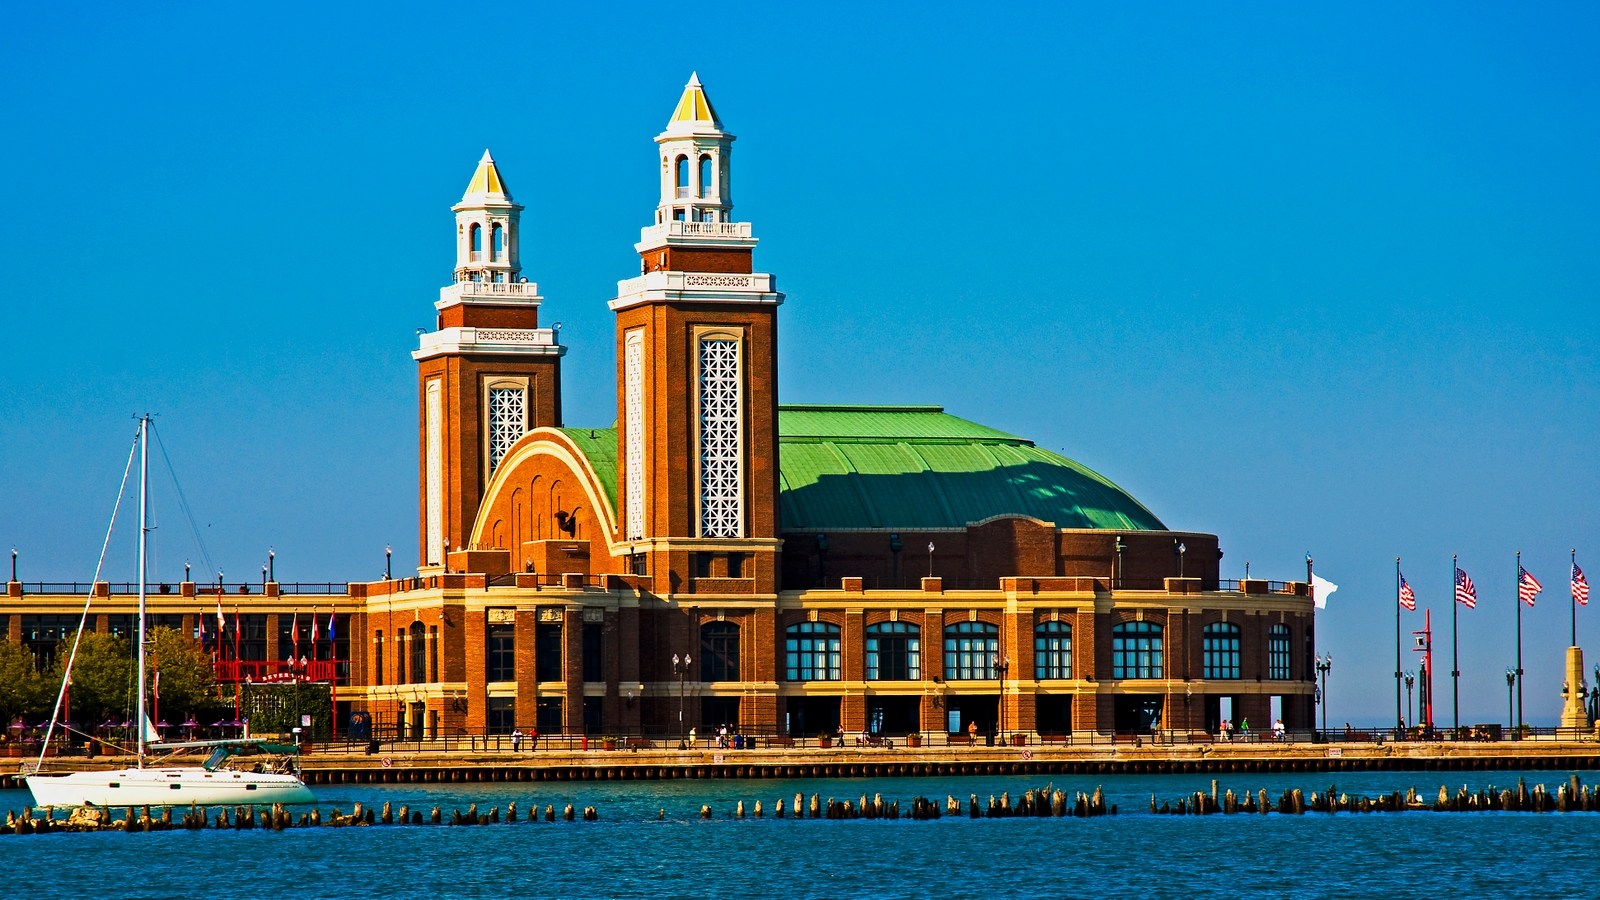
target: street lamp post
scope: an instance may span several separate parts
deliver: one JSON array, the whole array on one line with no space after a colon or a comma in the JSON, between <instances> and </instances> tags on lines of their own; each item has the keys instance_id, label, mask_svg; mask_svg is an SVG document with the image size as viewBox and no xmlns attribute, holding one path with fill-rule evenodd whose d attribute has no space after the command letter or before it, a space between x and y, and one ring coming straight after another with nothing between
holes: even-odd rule
<instances>
[{"instance_id":1,"label":"street lamp post","mask_svg":"<svg viewBox=\"0 0 1600 900\"><path fill-rule=\"evenodd\" d=\"M1327 718L1328 710L1327 678L1332 666L1331 652L1325 656L1318 654L1315 663L1315 668L1319 675L1321 683L1320 694L1320 702L1322 706L1323 730L1325 734L1328 729Z\"/></svg>"},{"instance_id":2,"label":"street lamp post","mask_svg":"<svg viewBox=\"0 0 1600 900\"><path fill-rule=\"evenodd\" d=\"M1010 667L1009 657L1003 657L997 661L994 667L1000 683L1000 693L998 701L998 729L1000 733L1000 741L1003 746L1006 741L1006 732L1004 724L1005 714L1005 697L1006 691L1005 680Z\"/></svg>"},{"instance_id":3,"label":"street lamp post","mask_svg":"<svg viewBox=\"0 0 1600 900\"><path fill-rule=\"evenodd\" d=\"M392 580L392 546L386 546L385 551L385 580Z\"/></svg>"},{"instance_id":4,"label":"street lamp post","mask_svg":"<svg viewBox=\"0 0 1600 900\"><path fill-rule=\"evenodd\" d=\"M1508 690L1508 728L1512 730L1513 737L1515 735L1515 689L1518 679L1517 669L1507 668L1505 674Z\"/></svg>"},{"instance_id":5,"label":"street lamp post","mask_svg":"<svg viewBox=\"0 0 1600 900\"><path fill-rule=\"evenodd\" d=\"M672 659L673 671L678 676L680 684L680 706L678 720L681 739L686 733L684 729L685 685L686 676L689 671L691 662L690 656L686 654L681 657L675 654Z\"/></svg>"},{"instance_id":6,"label":"street lamp post","mask_svg":"<svg viewBox=\"0 0 1600 900\"><path fill-rule=\"evenodd\" d=\"M1415 720L1413 716L1413 688L1416 676L1414 672L1406 671L1404 674L1404 680L1407 692L1407 721L1415 726Z\"/></svg>"}]
</instances>

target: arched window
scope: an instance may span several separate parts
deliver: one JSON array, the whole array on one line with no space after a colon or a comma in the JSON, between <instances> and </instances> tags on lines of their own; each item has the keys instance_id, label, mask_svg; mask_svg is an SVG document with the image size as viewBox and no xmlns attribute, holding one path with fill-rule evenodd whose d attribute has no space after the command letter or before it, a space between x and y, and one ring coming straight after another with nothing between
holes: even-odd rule
<instances>
[{"instance_id":1,"label":"arched window","mask_svg":"<svg viewBox=\"0 0 1600 900\"><path fill-rule=\"evenodd\" d=\"M998 676L995 669L998 653L998 626L989 623L968 621L947 626L944 631L945 674L946 680L979 680L994 679Z\"/></svg>"},{"instance_id":2,"label":"arched window","mask_svg":"<svg viewBox=\"0 0 1600 900\"><path fill-rule=\"evenodd\" d=\"M1071 653L1071 624L1055 621L1044 621L1037 626L1035 634L1036 656L1036 680L1072 678Z\"/></svg>"},{"instance_id":3,"label":"arched window","mask_svg":"<svg viewBox=\"0 0 1600 900\"><path fill-rule=\"evenodd\" d=\"M427 682L427 655L426 628L422 622L415 622L409 630L410 681L414 683Z\"/></svg>"},{"instance_id":4,"label":"arched window","mask_svg":"<svg viewBox=\"0 0 1600 900\"><path fill-rule=\"evenodd\" d=\"M684 198L689 197L690 162L687 156L678 156L675 165L676 171L675 175L676 179L677 197Z\"/></svg>"},{"instance_id":5,"label":"arched window","mask_svg":"<svg viewBox=\"0 0 1600 900\"><path fill-rule=\"evenodd\" d=\"M702 665L701 680L706 682L735 681L739 679L739 626L731 622L711 622L702 626L700 652Z\"/></svg>"},{"instance_id":6,"label":"arched window","mask_svg":"<svg viewBox=\"0 0 1600 900\"><path fill-rule=\"evenodd\" d=\"M471 261L479 261L482 257L482 235L480 225L473 223L469 229L469 242L471 257Z\"/></svg>"},{"instance_id":7,"label":"arched window","mask_svg":"<svg viewBox=\"0 0 1600 900\"><path fill-rule=\"evenodd\" d=\"M504 239L502 226L498 223L491 225L490 258L491 261L496 261L500 259L504 252Z\"/></svg>"},{"instance_id":8,"label":"arched window","mask_svg":"<svg viewBox=\"0 0 1600 900\"><path fill-rule=\"evenodd\" d=\"M867 680L891 681L920 680L920 629L917 625L900 622L884 622L866 627Z\"/></svg>"},{"instance_id":9,"label":"arched window","mask_svg":"<svg viewBox=\"0 0 1600 900\"><path fill-rule=\"evenodd\" d=\"M790 681L841 681L841 643L839 626L823 622L803 622L787 627L786 632L786 678Z\"/></svg>"},{"instance_id":10,"label":"arched window","mask_svg":"<svg viewBox=\"0 0 1600 900\"><path fill-rule=\"evenodd\" d=\"M1113 629L1113 679L1158 679L1163 677L1162 625L1144 621L1118 623Z\"/></svg>"},{"instance_id":11,"label":"arched window","mask_svg":"<svg viewBox=\"0 0 1600 900\"><path fill-rule=\"evenodd\" d=\"M1203 677L1207 679L1240 679L1240 627L1223 621L1205 626L1203 630Z\"/></svg>"},{"instance_id":12,"label":"arched window","mask_svg":"<svg viewBox=\"0 0 1600 900\"><path fill-rule=\"evenodd\" d=\"M713 164L710 155L701 155L700 160L700 197L709 197L714 195Z\"/></svg>"},{"instance_id":13,"label":"arched window","mask_svg":"<svg viewBox=\"0 0 1600 900\"><path fill-rule=\"evenodd\" d=\"M1290 628L1284 624L1276 624L1271 627L1269 634L1269 680L1288 680L1292 678L1290 651Z\"/></svg>"}]
</instances>

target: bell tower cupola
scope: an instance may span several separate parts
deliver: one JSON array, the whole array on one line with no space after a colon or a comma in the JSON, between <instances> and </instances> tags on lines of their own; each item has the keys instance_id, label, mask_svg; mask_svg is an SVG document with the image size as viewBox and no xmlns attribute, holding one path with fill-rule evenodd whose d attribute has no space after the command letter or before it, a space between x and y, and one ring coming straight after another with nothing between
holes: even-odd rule
<instances>
[{"instance_id":1,"label":"bell tower cupola","mask_svg":"<svg viewBox=\"0 0 1600 900\"><path fill-rule=\"evenodd\" d=\"M729 222L731 217L730 177L731 145L736 137L725 131L696 74L692 74L664 132L656 137L661 153L661 197L656 216L656 224L672 221L705 222Z\"/></svg>"},{"instance_id":2,"label":"bell tower cupola","mask_svg":"<svg viewBox=\"0 0 1600 900\"><path fill-rule=\"evenodd\" d=\"M455 205L457 254L454 281L515 282L521 271L518 246L519 215L523 207L515 203L490 153L486 149L460 202Z\"/></svg>"}]
</instances>

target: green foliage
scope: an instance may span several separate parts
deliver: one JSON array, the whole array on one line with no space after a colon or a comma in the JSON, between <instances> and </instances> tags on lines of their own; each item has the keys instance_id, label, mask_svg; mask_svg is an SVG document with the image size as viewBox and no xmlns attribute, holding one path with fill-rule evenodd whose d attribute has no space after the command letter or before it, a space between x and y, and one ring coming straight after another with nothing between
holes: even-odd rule
<instances>
[{"instance_id":1,"label":"green foliage","mask_svg":"<svg viewBox=\"0 0 1600 900\"><path fill-rule=\"evenodd\" d=\"M147 681L154 691L155 673L159 670L159 716L175 724L187 716L209 711L218 705L215 692L214 674L208 654L195 642L176 630L162 627L153 629L146 647Z\"/></svg>"},{"instance_id":2,"label":"green foliage","mask_svg":"<svg viewBox=\"0 0 1600 900\"><path fill-rule=\"evenodd\" d=\"M0 728L21 716L36 718L47 715L54 700L54 692L36 670L33 654L24 645L0 639L0 720Z\"/></svg>"},{"instance_id":3,"label":"green foliage","mask_svg":"<svg viewBox=\"0 0 1600 900\"><path fill-rule=\"evenodd\" d=\"M242 717L250 722L250 735L289 734L293 728L300 727L301 715L312 715L312 725L308 735L319 737L329 735L332 716L331 687L326 684L300 683L254 684L244 686L240 702Z\"/></svg>"},{"instance_id":4,"label":"green foliage","mask_svg":"<svg viewBox=\"0 0 1600 900\"><path fill-rule=\"evenodd\" d=\"M86 631L81 636L69 686L70 719L89 729L110 718L121 719L131 713L134 691L130 641L122 637ZM75 637L68 634L58 649L55 665L45 679L52 687L59 686Z\"/></svg>"}]
</instances>

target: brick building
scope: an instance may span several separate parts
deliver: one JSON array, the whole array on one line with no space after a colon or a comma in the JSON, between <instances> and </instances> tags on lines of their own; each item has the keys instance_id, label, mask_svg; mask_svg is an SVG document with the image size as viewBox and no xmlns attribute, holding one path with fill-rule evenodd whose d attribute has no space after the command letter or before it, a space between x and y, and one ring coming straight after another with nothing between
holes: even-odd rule
<instances>
[{"instance_id":1,"label":"brick building","mask_svg":"<svg viewBox=\"0 0 1600 900\"><path fill-rule=\"evenodd\" d=\"M727 723L758 732L993 730L1058 733L1214 729L1222 717L1312 727L1313 606L1304 582L1221 581L1216 536L1173 530L1105 477L1021 438L945 414L939 407L777 405L777 279L755 270L753 226L732 217L732 143L698 80L692 77L657 144L661 199L638 244L640 274L619 283L615 299L618 418L612 427L567 427L562 418L559 334L538 325L542 297L521 272L520 209L487 152L458 205L454 281L439 294L436 326L419 344L419 568L417 576L358 584L314 602L347 617L341 703L416 735L538 728L542 732L662 733ZM5 620L13 640L35 640L52 600L14 588ZM270 640L290 611L271 584L248 598ZM183 585L169 605L193 628L193 585ZM281 640L261 652L282 657Z\"/></svg>"}]
</instances>

